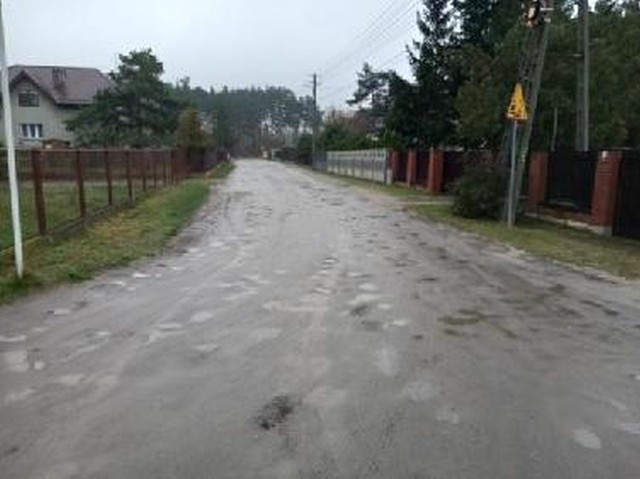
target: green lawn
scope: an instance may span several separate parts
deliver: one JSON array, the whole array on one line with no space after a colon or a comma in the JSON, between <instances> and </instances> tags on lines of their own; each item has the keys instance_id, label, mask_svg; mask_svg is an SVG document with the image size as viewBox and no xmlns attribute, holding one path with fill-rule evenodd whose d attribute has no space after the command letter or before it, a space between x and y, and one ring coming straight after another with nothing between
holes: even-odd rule
<instances>
[{"instance_id":1,"label":"green lawn","mask_svg":"<svg viewBox=\"0 0 640 479\"><path fill-rule=\"evenodd\" d=\"M535 219L523 219L515 229L510 229L500 222L464 219L453 215L450 206L442 205L415 205L410 210L425 218L454 226L461 229L479 234L539 256L582 267L591 267L631 279L640 278L640 242L616 237L602 237L589 232L565 227Z\"/></svg>"},{"instance_id":2,"label":"green lawn","mask_svg":"<svg viewBox=\"0 0 640 479\"><path fill-rule=\"evenodd\" d=\"M139 258L158 253L169 239L177 233L207 198L212 179L221 179L230 174L234 165L222 165L204 177L189 179L177 186L169 187L141 200L135 208L125 210L101 221L77 235L67 239L50 242L43 240L36 240L25 247L27 276L19 282L14 276L11 255L6 254L0 265L0 303L5 303L33 289L49 286L57 283L81 281L92 277L95 272L108 267L123 265Z\"/></svg>"},{"instance_id":3,"label":"green lawn","mask_svg":"<svg viewBox=\"0 0 640 479\"><path fill-rule=\"evenodd\" d=\"M402 198L413 199L425 199L425 197L431 197L430 193L423 189L409 188L399 184L387 185L369 180L340 175L316 170L311 170L315 173L338 180L346 184L353 185L372 192L379 192Z\"/></svg>"},{"instance_id":4,"label":"green lawn","mask_svg":"<svg viewBox=\"0 0 640 479\"><path fill-rule=\"evenodd\" d=\"M48 231L53 231L80 218L80 212L77 185L72 182L46 182L44 186L45 207ZM31 238L37 236L38 232L34 194L32 186L22 184L20 188L20 207L24 238ZM12 226L10 212L10 195L7 183L1 183L0 188L0 250L12 245L13 238ZM85 194L88 214L92 215L102 210L108 206L108 193L106 185L86 183L85 188ZM128 190L125 182L113 183L113 197L115 206L128 203Z\"/></svg>"}]
</instances>

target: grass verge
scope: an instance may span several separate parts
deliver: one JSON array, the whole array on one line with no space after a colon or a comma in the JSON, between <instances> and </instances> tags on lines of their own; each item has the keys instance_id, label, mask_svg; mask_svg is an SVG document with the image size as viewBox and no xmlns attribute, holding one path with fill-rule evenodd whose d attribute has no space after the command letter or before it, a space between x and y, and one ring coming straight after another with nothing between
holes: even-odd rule
<instances>
[{"instance_id":1,"label":"grass verge","mask_svg":"<svg viewBox=\"0 0 640 479\"><path fill-rule=\"evenodd\" d=\"M411 199L418 199L428 197L432 197L428 191L420 189L410 188L397 184L388 185L371 181L371 180L357 178L330 173L312 169L313 172L339 181L343 183L355 186L368 191L388 194L397 197Z\"/></svg>"},{"instance_id":2,"label":"grass verge","mask_svg":"<svg viewBox=\"0 0 640 479\"><path fill-rule=\"evenodd\" d=\"M179 185L161 191L141 201L136 208L123 211L98 223L79 234L68 239L54 242L38 241L28 246L26 257L26 274L22 280L16 279L10 262L6 261L0 272L0 304L6 303L35 289L51 286L58 283L83 281L91 278L96 272L105 268L125 265L137 259L158 253L171 237L175 236L208 197L210 180L226 178L235 167L224 164L215 169L204 178L189 179Z\"/></svg>"},{"instance_id":3,"label":"grass verge","mask_svg":"<svg viewBox=\"0 0 640 479\"><path fill-rule=\"evenodd\" d=\"M457 217L452 214L451 205L416 205L409 209L421 216L439 222L448 224L464 230L476 233L537 255L580 267L590 267L630 279L640 279L640 242L616 237L602 237L586 231L576 230L547 222L527 218L522 220L516 229L509 229L502 223L490 221L474 220Z\"/></svg>"}]
</instances>

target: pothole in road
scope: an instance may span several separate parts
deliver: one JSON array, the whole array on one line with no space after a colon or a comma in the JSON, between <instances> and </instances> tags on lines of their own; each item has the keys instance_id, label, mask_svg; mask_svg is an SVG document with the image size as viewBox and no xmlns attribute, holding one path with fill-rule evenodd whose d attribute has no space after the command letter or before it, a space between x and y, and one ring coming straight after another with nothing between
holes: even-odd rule
<instances>
[{"instance_id":1,"label":"pothole in road","mask_svg":"<svg viewBox=\"0 0 640 479\"><path fill-rule=\"evenodd\" d=\"M446 324L450 326L469 326L478 324L488 318L480 313L473 311L460 311L460 316L446 316L439 318L439 321Z\"/></svg>"},{"instance_id":2,"label":"pothole in road","mask_svg":"<svg viewBox=\"0 0 640 479\"><path fill-rule=\"evenodd\" d=\"M363 320L362 319L361 324L364 330L371 332L376 332L381 330L382 328L382 323L378 321L372 320Z\"/></svg>"},{"instance_id":3,"label":"pothole in road","mask_svg":"<svg viewBox=\"0 0 640 479\"><path fill-rule=\"evenodd\" d=\"M350 309L350 312L351 316L358 317L362 317L366 315L370 310L371 309L371 305L369 304L363 303L357 305Z\"/></svg>"},{"instance_id":4,"label":"pothole in road","mask_svg":"<svg viewBox=\"0 0 640 479\"><path fill-rule=\"evenodd\" d=\"M284 424L287 420L294 412L298 402L295 398L289 395L279 395L274 398L262 408L256 419L260 428L269 431Z\"/></svg>"},{"instance_id":5,"label":"pothole in road","mask_svg":"<svg viewBox=\"0 0 640 479\"><path fill-rule=\"evenodd\" d=\"M512 331L498 322L496 317L489 316L474 310L460 310L458 315L454 316L446 316L439 318L439 322L443 323L449 327L443 330L444 333L451 336L468 337L468 334L456 328L461 328L478 325L482 323L488 325L508 339L518 339L518 336Z\"/></svg>"}]
</instances>

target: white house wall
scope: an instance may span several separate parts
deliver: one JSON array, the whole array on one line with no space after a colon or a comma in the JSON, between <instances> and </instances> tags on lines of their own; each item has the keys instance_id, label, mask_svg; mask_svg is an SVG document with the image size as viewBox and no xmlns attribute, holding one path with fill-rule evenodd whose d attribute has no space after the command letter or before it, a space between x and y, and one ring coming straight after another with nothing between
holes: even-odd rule
<instances>
[{"instance_id":1,"label":"white house wall","mask_svg":"<svg viewBox=\"0 0 640 479\"><path fill-rule=\"evenodd\" d=\"M58 107L49 97L45 95L31 82L27 80L23 80L12 89L11 96L13 115L13 129L17 147L24 148L35 146L40 146L41 140L28 140L22 137L19 124L43 124L43 140L48 140L52 139L73 142L73 135L66 129L65 122L77 114L77 110ZM38 92L39 96L39 107L20 107L18 104L18 93L27 88ZM4 144L5 140L4 128L1 128L0 137Z\"/></svg>"}]
</instances>

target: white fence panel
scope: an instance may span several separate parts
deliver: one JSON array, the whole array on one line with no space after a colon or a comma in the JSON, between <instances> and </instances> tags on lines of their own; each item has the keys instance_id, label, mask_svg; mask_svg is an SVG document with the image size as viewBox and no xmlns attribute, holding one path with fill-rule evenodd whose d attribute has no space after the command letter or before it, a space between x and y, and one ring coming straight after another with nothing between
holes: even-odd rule
<instances>
[{"instance_id":1,"label":"white fence panel","mask_svg":"<svg viewBox=\"0 0 640 479\"><path fill-rule=\"evenodd\" d=\"M390 177L389 170L389 152L385 149L373 149L371 150L345 151L331 151L327 152L327 171L335 174L354 177L382 183L387 183Z\"/></svg>"}]
</instances>

